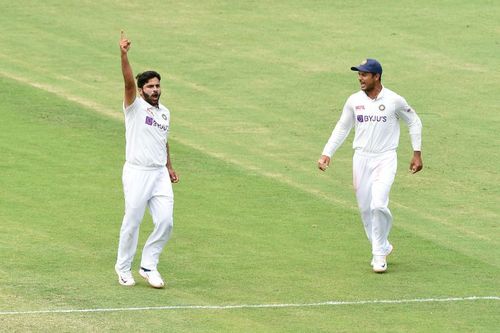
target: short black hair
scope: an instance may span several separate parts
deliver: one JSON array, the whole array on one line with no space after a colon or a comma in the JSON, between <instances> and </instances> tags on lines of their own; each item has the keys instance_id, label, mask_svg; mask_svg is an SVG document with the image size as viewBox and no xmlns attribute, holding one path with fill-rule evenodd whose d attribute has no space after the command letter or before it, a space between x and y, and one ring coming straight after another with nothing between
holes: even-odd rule
<instances>
[{"instance_id":1,"label":"short black hair","mask_svg":"<svg viewBox=\"0 0 500 333\"><path fill-rule=\"evenodd\" d=\"M161 77L159 73L155 71L147 71L140 73L136 76L137 84L138 88L140 88L142 89L145 84L151 79L154 78L158 78L159 81L161 81Z\"/></svg>"}]
</instances>

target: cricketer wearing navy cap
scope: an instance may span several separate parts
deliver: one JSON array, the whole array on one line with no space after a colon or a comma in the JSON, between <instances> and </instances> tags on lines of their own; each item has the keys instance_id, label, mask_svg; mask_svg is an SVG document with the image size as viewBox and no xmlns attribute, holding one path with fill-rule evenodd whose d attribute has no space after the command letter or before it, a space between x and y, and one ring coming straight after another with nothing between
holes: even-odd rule
<instances>
[{"instance_id":1,"label":"cricketer wearing navy cap","mask_svg":"<svg viewBox=\"0 0 500 333\"><path fill-rule=\"evenodd\" d=\"M397 150L400 134L400 120L408 125L413 152L409 168L412 173L419 172L423 166L421 155L421 144L422 124L420 119L413 109L402 96L383 86L381 82L382 67L376 59L366 59L359 66L351 67L351 71L357 71L360 90L349 97L346 101L339 119L318 161L318 168L324 172L329 167L332 157L348 136L352 128L356 131L352 145L355 152L353 158L353 184L360 213L366 235L372 246L372 256L371 265L374 272L381 273L387 270L387 256L393 251L393 246L388 240L393 219L389 206L389 193L395 178L397 167Z\"/></svg>"},{"instance_id":2,"label":"cricketer wearing navy cap","mask_svg":"<svg viewBox=\"0 0 500 333\"><path fill-rule=\"evenodd\" d=\"M371 73L382 74L382 67L380 63L377 60L373 59L365 59L359 66L355 67L351 67L351 71L366 72Z\"/></svg>"}]
</instances>

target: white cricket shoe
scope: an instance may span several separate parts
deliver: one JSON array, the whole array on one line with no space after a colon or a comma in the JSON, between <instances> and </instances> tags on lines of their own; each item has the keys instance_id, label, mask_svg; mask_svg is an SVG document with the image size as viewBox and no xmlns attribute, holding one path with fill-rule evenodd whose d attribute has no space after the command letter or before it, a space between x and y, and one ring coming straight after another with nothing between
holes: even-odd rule
<instances>
[{"instance_id":1,"label":"white cricket shoe","mask_svg":"<svg viewBox=\"0 0 500 333\"><path fill-rule=\"evenodd\" d=\"M374 272L378 273L382 273L386 271L388 264L387 266L386 256L374 256L372 262L372 267Z\"/></svg>"},{"instance_id":2,"label":"white cricket shoe","mask_svg":"<svg viewBox=\"0 0 500 333\"><path fill-rule=\"evenodd\" d=\"M386 253L386 257L390 255L392 253L393 249L393 245L391 244L389 244L389 250L387 254Z\"/></svg>"},{"instance_id":3,"label":"white cricket shoe","mask_svg":"<svg viewBox=\"0 0 500 333\"><path fill-rule=\"evenodd\" d=\"M165 284L160 274L157 270L151 270L145 269L141 267L139 271L139 273L152 287L157 288L163 288Z\"/></svg>"},{"instance_id":4,"label":"white cricket shoe","mask_svg":"<svg viewBox=\"0 0 500 333\"><path fill-rule=\"evenodd\" d=\"M118 276L118 281L121 285L126 286L133 286L135 285L135 281L132 275L131 271L125 272L123 272L119 271L115 266L115 270Z\"/></svg>"},{"instance_id":5,"label":"white cricket shoe","mask_svg":"<svg viewBox=\"0 0 500 333\"><path fill-rule=\"evenodd\" d=\"M388 266L387 263L387 256L388 256L392 253L393 249L393 248L392 244L389 244L389 250L387 254L383 256L373 256L371 263L374 272L379 273L385 272L386 271Z\"/></svg>"}]
</instances>

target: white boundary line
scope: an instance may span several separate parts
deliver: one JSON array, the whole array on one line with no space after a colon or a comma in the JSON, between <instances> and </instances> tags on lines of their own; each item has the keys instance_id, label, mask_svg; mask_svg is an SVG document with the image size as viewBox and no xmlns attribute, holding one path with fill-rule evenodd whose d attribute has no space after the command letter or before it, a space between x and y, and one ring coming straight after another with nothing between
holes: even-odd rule
<instances>
[{"instance_id":1,"label":"white boundary line","mask_svg":"<svg viewBox=\"0 0 500 333\"><path fill-rule=\"evenodd\" d=\"M390 304L426 303L445 302L475 301L486 300L500 301L500 296L471 296L467 297L430 298L412 299L390 300L372 300L350 301L331 301L312 303L254 304L224 305L184 305L141 307L117 308L74 309L45 310L23 311L0 311L0 316L13 315L48 314L75 313L110 312L137 311L166 310L221 310L244 309L267 308L297 308L312 307L329 306L352 305Z\"/></svg>"}]
</instances>

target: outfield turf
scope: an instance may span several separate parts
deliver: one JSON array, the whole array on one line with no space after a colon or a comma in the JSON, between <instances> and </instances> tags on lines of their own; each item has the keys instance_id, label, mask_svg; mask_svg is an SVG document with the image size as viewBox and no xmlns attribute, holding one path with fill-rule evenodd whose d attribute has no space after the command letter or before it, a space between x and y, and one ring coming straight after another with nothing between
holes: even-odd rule
<instances>
[{"instance_id":1,"label":"outfield turf","mask_svg":"<svg viewBox=\"0 0 500 333\"><path fill-rule=\"evenodd\" d=\"M129 3L96 1L72 2L51 1L2 2L2 33L0 37L0 310L0 331L57 331L80 332L113 331L226 332L371 332L497 331L500 308L500 245L498 228L500 193L499 85L500 5L493 1L379 2L375 12L362 10L371 6L370 2L317 1L241 2L226 1ZM182 180L174 188L176 197L174 233L158 267L168 281L165 290L154 290L141 281L134 288L119 287L113 269L123 208L121 173L124 156L124 128L120 109L122 90L118 43L121 28L133 42L129 57L135 72L153 68L163 74L163 102L172 110L171 145L173 163ZM396 246L386 275L371 273L369 246L359 219L351 184L352 135L335 156L332 167L323 175L314 166L348 95L358 89L356 75L348 70L367 56L378 58L384 67L383 84L404 96L420 115L424 125L424 170L415 176L406 172L411 154L406 127L402 127L398 174L390 199L395 222L390 241ZM206 306L264 306L274 304L300 305L286 307L202 308ZM141 245L151 229L151 219L147 214L141 232ZM352 302L348 304L305 306L329 301ZM423 300L427 302L376 303L380 300L395 301ZM201 308L154 308L197 305ZM100 312L57 312L88 309ZM472 296L493 298L467 299Z\"/></svg>"}]
</instances>

